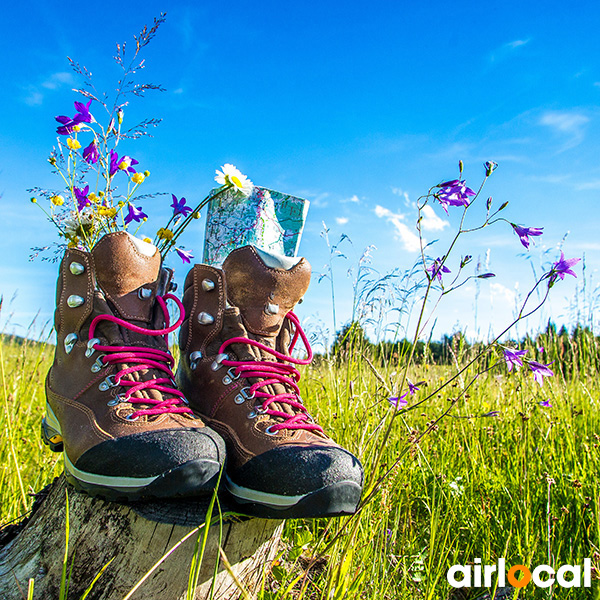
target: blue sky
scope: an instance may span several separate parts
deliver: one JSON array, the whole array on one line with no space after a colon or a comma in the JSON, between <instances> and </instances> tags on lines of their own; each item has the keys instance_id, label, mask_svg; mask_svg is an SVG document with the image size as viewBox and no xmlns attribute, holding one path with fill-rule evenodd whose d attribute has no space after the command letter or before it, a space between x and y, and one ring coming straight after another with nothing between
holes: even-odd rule
<instances>
[{"instance_id":1,"label":"blue sky","mask_svg":"<svg viewBox=\"0 0 600 600\"><path fill-rule=\"evenodd\" d=\"M312 203L301 249L317 273L299 313L313 327L333 328L329 280L317 281L330 257L321 232L325 221L332 244L347 235L333 264L338 328L351 317L352 284L347 272L373 243L371 267L383 275L394 269L409 269L415 261L415 200L433 184L456 177L458 159L464 160L467 183L475 188L483 177L483 161L496 160L500 166L486 185L485 196L493 195L495 207L509 200L504 216L515 223L544 228L544 234L527 253L506 223L484 230L462 243L447 265L455 271L462 252L487 265L498 276L477 286L470 282L445 298L439 309L434 338L459 327L479 337L502 329L545 262L558 259L560 243L568 257L585 257L587 294L592 298L600 265L597 208L600 191L600 40L597 33L600 11L598 3L530 2L312 2L292 3L270 2L128 3L108 11L103 5L66 3L59 12L38 0L4 6L0 32L0 53L5 58L0 74L0 205L2 209L0 287L4 300L0 327L23 335L39 310L39 324L51 317L57 265L28 260L30 248L55 241L56 233L29 199L28 187L59 187L45 160L56 141L54 115L73 113L74 88L81 84L66 62L68 55L91 70L98 89L112 91L119 72L111 61L115 42L127 41L157 14L167 10L167 20L145 52L146 67L141 79L161 84L167 90L133 102L125 111L129 124L150 116L164 119L151 138L131 142L126 151L153 173L144 186L198 202L213 186L214 170L229 161L258 184L307 198ZM571 277L553 288L552 302L528 324L533 329L549 318L568 323L575 284L583 282L580 262L577 282ZM434 205L424 232L432 255L442 255L459 218L456 209L448 215ZM150 235L168 218L170 195L143 206L153 219L147 226ZM204 225L198 221L186 234L185 245L201 255ZM180 281L187 270L173 261Z\"/></svg>"}]
</instances>

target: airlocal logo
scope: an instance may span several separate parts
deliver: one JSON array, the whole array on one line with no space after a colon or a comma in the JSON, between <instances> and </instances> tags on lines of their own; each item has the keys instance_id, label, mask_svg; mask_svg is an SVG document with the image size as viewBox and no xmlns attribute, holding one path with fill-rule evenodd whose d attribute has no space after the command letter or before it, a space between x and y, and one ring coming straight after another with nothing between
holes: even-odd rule
<instances>
[{"instance_id":1,"label":"airlocal logo","mask_svg":"<svg viewBox=\"0 0 600 600\"><path fill-rule=\"evenodd\" d=\"M581 575L582 569L580 565L563 565L556 570L548 565L539 565L532 570L524 565L513 565L506 571L505 558L499 558L496 565L481 565L481 559L476 558L473 565L454 565L448 570L447 581L453 588L492 587L492 574L497 573L498 587L504 587L507 582L515 588L522 588L531 583L540 588L548 588L555 584L565 588L580 587L591 587L591 558L585 558L583 562L583 584ZM515 576L520 572L520 579Z\"/></svg>"}]
</instances>

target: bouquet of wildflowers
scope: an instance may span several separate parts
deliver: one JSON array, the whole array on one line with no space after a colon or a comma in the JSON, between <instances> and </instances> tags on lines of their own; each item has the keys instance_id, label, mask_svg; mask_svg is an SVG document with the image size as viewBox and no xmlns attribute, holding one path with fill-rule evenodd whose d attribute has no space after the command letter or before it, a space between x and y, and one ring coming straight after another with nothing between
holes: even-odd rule
<instances>
[{"instance_id":1,"label":"bouquet of wildflowers","mask_svg":"<svg viewBox=\"0 0 600 600\"><path fill-rule=\"evenodd\" d=\"M164 13L155 19L152 28L144 27L139 36L134 36L135 48L132 58L126 63L126 43L118 44L115 60L123 71L112 107L106 102L106 96L97 93L92 83L90 71L69 59L71 65L77 74L84 77L84 88L76 90L86 101L74 101L75 115L56 115L58 141L48 160L62 181L62 189L49 189L33 188L32 202L38 204L57 228L63 241L58 247L77 247L89 251L104 234L117 231L127 231L148 241L153 241L140 230L149 218L141 204L157 194L141 194L141 187L151 174L128 152L131 141L149 134L149 129L159 124L161 119L147 119L129 129L124 128L125 110L131 96L142 97L147 90L164 90L160 86L148 83L134 84L134 75L144 68L144 61L139 58L140 51L149 43L166 17ZM222 191L232 188L246 197L253 191L253 184L232 165L225 165L215 178L221 187L213 192L195 207L188 206L185 198L178 198L172 193L172 214L166 225L157 229L153 242L159 249L164 259L173 248L185 263L194 256L176 241L192 219L198 218L201 208ZM106 125L101 124L100 113L106 117ZM38 197L43 198L45 206L41 204Z\"/></svg>"}]
</instances>

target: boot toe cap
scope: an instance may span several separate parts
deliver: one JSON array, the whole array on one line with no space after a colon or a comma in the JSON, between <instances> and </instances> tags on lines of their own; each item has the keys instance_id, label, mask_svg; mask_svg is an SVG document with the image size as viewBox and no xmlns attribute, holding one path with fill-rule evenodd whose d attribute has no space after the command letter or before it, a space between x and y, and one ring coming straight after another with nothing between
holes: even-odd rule
<instances>
[{"instance_id":1,"label":"boot toe cap","mask_svg":"<svg viewBox=\"0 0 600 600\"><path fill-rule=\"evenodd\" d=\"M264 493L292 496L308 494L324 488L344 482L350 483L362 489L363 470L359 460L348 451L338 446L299 446L291 445L277 447L253 458L230 475L237 485L253 489L259 489Z\"/></svg>"},{"instance_id":2,"label":"boot toe cap","mask_svg":"<svg viewBox=\"0 0 600 600\"><path fill-rule=\"evenodd\" d=\"M143 478L163 475L173 470L195 461L214 463L220 468L225 459L225 446L221 437L207 426L203 428L171 429L141 432L104 441L87 450L76 462L75 467L79 470L104 476L122 476Z\"/></svg>"}]
</instances>

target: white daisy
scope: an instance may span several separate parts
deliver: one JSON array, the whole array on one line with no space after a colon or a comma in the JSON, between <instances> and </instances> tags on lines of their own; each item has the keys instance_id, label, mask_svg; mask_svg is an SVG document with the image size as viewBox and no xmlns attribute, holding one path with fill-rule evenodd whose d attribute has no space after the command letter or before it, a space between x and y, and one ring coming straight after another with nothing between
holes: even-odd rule
<instances>
[{"instance_id":1,"label":"white daisy","mask_svg":"<svg viewBox=\"0 0 600 600\"><path fill-rule=\"evenodd\" d=\"M89 210L84 210L79 213L76 211L71 211L64 216L61 223L64 232L67 238L82 237L86 233L90 232L93 228L94 222L94 216L92 211L88 209Z\"/></svg>"},{"instance_id":2,"label":"white daisy","mask_svg":"<svg viewBox=\"0 0 600 600\"><path fill-rule=\"evenodd\" d=\"M228 163L221 167L222 171L216 170L216 174L215 181L221 185L230 185L246 196L250 196L253 190L253 183L233 165Z\"/></svg>"}]
</instances>

